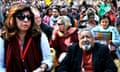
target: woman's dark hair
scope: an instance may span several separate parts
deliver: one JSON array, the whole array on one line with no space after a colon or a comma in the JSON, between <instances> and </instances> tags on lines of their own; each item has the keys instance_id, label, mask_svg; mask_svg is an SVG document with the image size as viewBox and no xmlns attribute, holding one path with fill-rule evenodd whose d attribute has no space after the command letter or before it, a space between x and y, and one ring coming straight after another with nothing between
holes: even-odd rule
<instances>
[{"instance_id":1,"label":"woman's dark hair","mask_svg":"<svg viewBox=\"0 0 120 72\"><path fill-rule=\"evenodd\" d=\"M14 20L15 22L14 23L16 23L16 20L15 19L17 14L22 14L22 12L27 11L29 11L31 16L31 24L32 24L29 30L31 30L33 26L34 22L34 16L32 12L31 11L30 7L28 6L23 7L25 8L18 9L15 13L14 15L13 13ZM16 26L17 28L16 24L14 24Z\"/></svg>"},{"instance_id":2,"label":"woman's dark hair","mask_svg":"<svg viewBox=\"0 0 120 72\"><path fill-rule=\"evenodd\" d=\"M117 0L111 0L111 1L115 7L116 9L117 7Z\"/></svg>"},{"instance_id":3,"label":"woman's dark hair","mask_svg":"<svg viewBox=\"0 0 120 72\"><path fill-rule=\"evenodd\" d=\"M113 25L111 23L110 17L107 15L102 15L104 16L100 17L100 21L99 22L101 22L101 20L106 19L106 17L109 21L109 25Z\"/></svg>"},{"instance_id":4,"label":"woman's dark hair","mask_svg":"<svg viewBox=\"0 0 120 72\"><path fill-rule=\"evenodd\" d=\"M52 10L52 8L47 8L46 15L49 15L49 10Z\"/></svg>"},{"instance_id":5,"label":"woman's dark hair","mask_svg":"<svg viewBox=\"0 0 120 72\"><path fill-rule=\"evenodd\" d=\"M84 2L81 4L86 6L86 1L82 1Z\"/></svg>"}]
</instances>

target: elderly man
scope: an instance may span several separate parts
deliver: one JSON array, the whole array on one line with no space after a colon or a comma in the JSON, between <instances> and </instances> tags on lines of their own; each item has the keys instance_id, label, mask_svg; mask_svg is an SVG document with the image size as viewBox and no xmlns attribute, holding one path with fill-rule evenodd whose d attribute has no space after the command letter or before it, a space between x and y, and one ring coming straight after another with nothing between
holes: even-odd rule
<instances>
[{"instance_id":1,"label":"elderly man","mask_svg":"<svg viewBox=\"0 0 120 72\"><path fill-rule=\"evenodd\" d=\"M78 41L78 43L74 43L70 46L69 46L68 50L69 49L65 58L64 59L56 69L56 72L117 72L117 69L113 61L109 52L109 50L107 46L99 44L100 43L96 43L95 44L94 39L90 31L91 30L83 29L85 30L81 30L78 34L79 43Z\"/></svg>"}]
</instances>

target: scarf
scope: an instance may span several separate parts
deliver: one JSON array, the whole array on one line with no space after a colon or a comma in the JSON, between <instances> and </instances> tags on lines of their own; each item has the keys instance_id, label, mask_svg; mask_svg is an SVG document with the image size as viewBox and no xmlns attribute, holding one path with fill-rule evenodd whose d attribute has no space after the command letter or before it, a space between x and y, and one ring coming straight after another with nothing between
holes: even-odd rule
<instances>
[{"instance_id":1,"label":"scarf","mask_svg":"<svg viewBox=\"0 0 120 72\"><path fill-rule=\"evenodd\" d=\"M21 50L19 42L18 37L16 34L15 36L11 37L9 41L7 43L5 47L6 47L5 52L5 58L6 72L23 72L28 71L26 72L31 72L35 69L41 65L42 58L41 49L39 43L40 45L40 36L35 37L27 36L26 35L23 47L23 50Z\"/></svg>"}]
</instances>

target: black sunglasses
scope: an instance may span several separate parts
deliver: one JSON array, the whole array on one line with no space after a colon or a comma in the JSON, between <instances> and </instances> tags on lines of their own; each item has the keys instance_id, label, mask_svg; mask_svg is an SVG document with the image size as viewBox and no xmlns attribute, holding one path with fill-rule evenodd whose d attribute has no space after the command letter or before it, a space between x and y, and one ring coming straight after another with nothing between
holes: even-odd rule
<instances>
[{"instance_id":1,"label":"black sunglasses","mask_svg":"<svg viewBox=\"0 0 120 72\"><path fill-rule=\"evenodd\" d=\"M26 17L29 21L30 19L31 21L32 15L29 15L19 14L15 16L17 17L17 18L21 20L24 20Z\"/></svg>"}]
</instances>

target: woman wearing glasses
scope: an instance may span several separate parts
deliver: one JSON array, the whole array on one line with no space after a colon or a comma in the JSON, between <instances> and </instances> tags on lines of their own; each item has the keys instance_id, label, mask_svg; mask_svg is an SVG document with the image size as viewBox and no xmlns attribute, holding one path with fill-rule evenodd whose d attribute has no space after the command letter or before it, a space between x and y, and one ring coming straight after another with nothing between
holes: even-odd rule
<instances>
[{"instance_id":1,"label":"woman wearing glasses","mask_svg":"<svg viewBox=\"0 0 120 72\"><path fill-rule=\"evenodd\" d=\"M42 32L41 32L40 28L37 27L35 23L34 25L34 16L32 12L31 11L30 7L25 5L15 5L10 8L9 13L6 19L3 27L2 30L5 33L2 33L3 40L5 41L4 43L5 47L4 45L5 48L3 53L5 54L4 61L4 65L6 69L6 72L45 72L50 70L52 65L52 58L50 54L50 49L46 35ZM4 67L2 66L0 66L0 67ZM3 58L2 56L1 59ZM2 46L1 48L3 48Z\"/></svg>"},{"instance_id":2,"label":"woman wearing glasses","mask_svg":"<svg viewBox=\"0 0 120 72\"><path fill-rule=\"evenodd\" d=\"M57 18L57 22L55 23L58 23L54 26L54 30L53 30L50 42L51 47L55 49L56 53L57 60L59 63L63 60L65 55L66 55L66 51L68 50L69 45L70 45L74 42L78 42L78 36L77 38L78 34L77 31L78 33L78 28L74 27L73 28L70 20L67 16L61 16Z\"/></svg>"}]
</instances>

